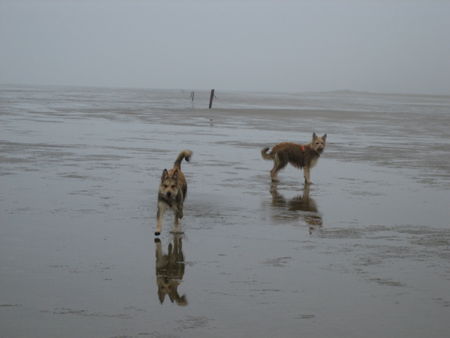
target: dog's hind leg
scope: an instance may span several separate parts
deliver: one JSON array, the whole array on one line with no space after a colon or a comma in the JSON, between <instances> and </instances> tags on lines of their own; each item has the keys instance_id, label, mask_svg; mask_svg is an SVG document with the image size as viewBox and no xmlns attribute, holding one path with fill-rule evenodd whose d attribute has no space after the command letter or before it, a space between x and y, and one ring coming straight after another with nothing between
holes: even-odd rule
<instances>
[{"instance_id":1,"label":"dog's hind leg","mask_svg":"<svg viewBox=\"0 0 450 338\"><path fill-rule=\"evenodd\" d=\"M278 181L278 177L277 176L279 171L284 168L287 164L287 162L280 159L280 158L278 154L275 154L274 159L274 166L270 172L272 181Z\"/></svg>"}]
</instances>

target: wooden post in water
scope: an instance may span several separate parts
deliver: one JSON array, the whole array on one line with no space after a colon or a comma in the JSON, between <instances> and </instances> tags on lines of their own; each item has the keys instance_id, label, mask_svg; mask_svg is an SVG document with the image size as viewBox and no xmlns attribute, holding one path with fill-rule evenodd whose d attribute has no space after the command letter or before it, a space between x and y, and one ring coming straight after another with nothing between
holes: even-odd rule
<instances>
[{"instance_id":1,"label":"wooden post in water","mask_svg":"<svg viewBox=\"0 0 450 338\"><path fill-rule=\"evenodd\" d=\"M211 89L210 100L209 105L209 109L213 108L212 107L212 104L213 102L215 89Z\"/></svg>"}]
</instances>

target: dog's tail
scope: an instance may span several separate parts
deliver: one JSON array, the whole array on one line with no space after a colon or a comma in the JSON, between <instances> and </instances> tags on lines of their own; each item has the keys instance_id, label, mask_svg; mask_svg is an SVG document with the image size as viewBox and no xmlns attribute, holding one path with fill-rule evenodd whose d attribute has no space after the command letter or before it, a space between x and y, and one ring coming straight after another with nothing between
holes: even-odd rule
<instances>
[{"instance_id":1,"label":"dog's tail","mask_svg":"<svg viewBox=\"0 0 450 338\"><path fill-rule=\"evenodd\" d=\"M270 148L271 147L266 147L261 150L261 152L262 158L267 160L271 160L273 159L273 155L272 153L268 153L268 151Z\"/></svg>"},{"instance_id":2,"label":"dog's tail","mask_svg":"<svg viewBox=\"0 0 450 338\"><path fill-rule=\"evenodd\" d=\"M181 163L184 158L186 161L190 161L190 157L192 156L192 151L188 150L183 150L178 156L175 162L174 163L174 168L182 169L181 168Z\"/></svg>"}]
</instances>

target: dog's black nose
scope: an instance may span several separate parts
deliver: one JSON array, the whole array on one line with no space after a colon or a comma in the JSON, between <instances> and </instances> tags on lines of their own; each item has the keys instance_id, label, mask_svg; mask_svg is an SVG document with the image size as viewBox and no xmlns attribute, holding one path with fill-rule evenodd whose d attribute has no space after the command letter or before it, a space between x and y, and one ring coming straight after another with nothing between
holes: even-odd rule
<instances>
[{"instance_id":1,"label":"dog's black nose","mask_svg":"<svg viewBox=\"0 0 450 338\"><path fill-rule=\"evenodd\" d=\"M171 192L167 192L166 195L166 196L170 198L171 196Z\"/></svg>"}]
</instances>

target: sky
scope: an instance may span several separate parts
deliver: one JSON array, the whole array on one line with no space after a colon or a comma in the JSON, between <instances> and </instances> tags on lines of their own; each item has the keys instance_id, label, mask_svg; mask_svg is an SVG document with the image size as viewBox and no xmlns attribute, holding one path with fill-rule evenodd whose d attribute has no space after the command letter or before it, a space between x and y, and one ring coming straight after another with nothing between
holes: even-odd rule
<instances>
[{"instance_id":1,"label":"sky","mask_svg":"<svg viewBox=\"0 0 450 338\"><path fill-rule=\"evenodd\" d=\"M348 90L390 93L416 93L450 95L450 0L176 0L0 0L0 84L67 85L197 90L214 88L224 90L288 92L304 92Z\"/></svg>"}]
</instances>

